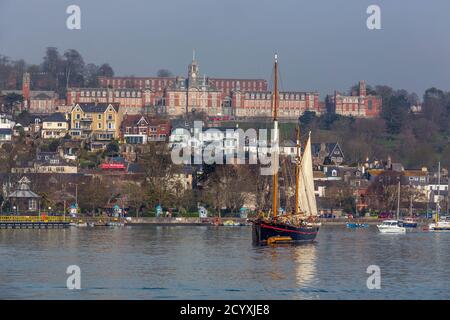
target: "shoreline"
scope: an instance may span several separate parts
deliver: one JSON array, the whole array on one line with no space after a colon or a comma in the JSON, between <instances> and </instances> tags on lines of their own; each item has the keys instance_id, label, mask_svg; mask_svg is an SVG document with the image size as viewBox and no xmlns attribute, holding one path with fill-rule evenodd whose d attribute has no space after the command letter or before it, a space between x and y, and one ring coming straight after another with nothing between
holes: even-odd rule
<instances>
[{"instance_id":1,"label":"shoreline","mask_svg":"<svg viewBox=\"0 0 450 320\"><path fill-rule=\"evenodd\" d=\"M162 217L158 218L154 217L144 217L142 218L131 218L131 220L127 221L127 225L144 226L144 225L167 226L206 226L213 225L213 223L216 218L205 218L183 217L173 217L175 218ZM363 218L358 219L319 219L323 226L332 226L345 225L348 223L362 223L372 225L376 225L385 219ZM222 218L222 222L228 220L230 220L241 223L246 223L248 219L242 218ZM426 225L432 221L428 219L417 219L418 227Z\"/></svg>"}]
</instances>

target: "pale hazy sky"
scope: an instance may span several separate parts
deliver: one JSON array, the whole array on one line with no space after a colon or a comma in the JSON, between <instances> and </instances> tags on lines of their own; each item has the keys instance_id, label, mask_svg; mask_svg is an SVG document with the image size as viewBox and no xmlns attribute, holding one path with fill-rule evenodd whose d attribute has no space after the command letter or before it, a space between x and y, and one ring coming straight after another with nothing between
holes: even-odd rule
<instances>
[{"instance_id":1,"label":"pale hazy sky","mask_svg":"<svg viewBox=\"0 0 450 320\"><path fill-rule=\"evenodd\" d=\"M450 0L276 0L102 0L0 0L0 53L15 59L22 58L29 62L39 63L48 45L58 47L62 53L67 48L76 48L83 56L86 62L111 63L117 75L154 75L159 68L167 68L175 74L185 75L192 55L192 48L196 49L201 72L212 77L259 77L271 79L273 53L278 50L283 90L316 90L323 94L330 93L335 89L346 90L360 79L366 79L369 84L384 84L415 91L421 96L426 88L434 86L450 91ZM366 26L366 9L371 3L381 6L382 30L369 31ZM74 3L81 7L81 30L67 30L66 25L66 7Z\"/></svg>"}]
</instances>

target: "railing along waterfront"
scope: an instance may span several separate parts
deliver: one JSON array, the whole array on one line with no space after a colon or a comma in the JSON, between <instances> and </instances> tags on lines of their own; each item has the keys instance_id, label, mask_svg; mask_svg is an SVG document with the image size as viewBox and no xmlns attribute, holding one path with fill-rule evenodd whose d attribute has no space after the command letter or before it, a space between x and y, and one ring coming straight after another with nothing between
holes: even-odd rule
<instances>
[{"instance_id":1,"label":"railing along waterfront","mask_svg":"<svg viewBox=\"0 0 450 320\"><path fill-rule=\"evenodd\" d=\"M0 222L24 222L28 223L39 222L60 222L58 223L67 222L71 222L69 221L71 220L66 217L58 216L16 216L12 215L14 216L0 216Z\"/></svg>"}]
</instances>

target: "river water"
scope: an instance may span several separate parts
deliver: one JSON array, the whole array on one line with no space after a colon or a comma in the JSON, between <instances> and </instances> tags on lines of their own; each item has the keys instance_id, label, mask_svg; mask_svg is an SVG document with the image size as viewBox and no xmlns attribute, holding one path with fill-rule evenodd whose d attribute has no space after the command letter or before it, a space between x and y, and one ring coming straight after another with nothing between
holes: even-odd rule
<instances>
[{"instance_id":1,"label":"river water","mask_svg":"<svg viewBox=\"0 0 450 320\"><path fill-rule=\"evenodd\" d=\"M251 227L163 226L135 226L115 229L99 228L75 228L63 230L0 230L0 299L450 299L450 280L448 276L450 269L450 233L427 233L420 230L402 235L379 234L374 226L363 230L349 230L342 226L322 226L315 243L295 246L259 247L251 246ZM66 270L69 265L78 265L81 270L81 290L69 290L66 285L67 277ZM367 289L367 267L374 264L380 268L381 289Z\"/></svg>"}]
</instances>

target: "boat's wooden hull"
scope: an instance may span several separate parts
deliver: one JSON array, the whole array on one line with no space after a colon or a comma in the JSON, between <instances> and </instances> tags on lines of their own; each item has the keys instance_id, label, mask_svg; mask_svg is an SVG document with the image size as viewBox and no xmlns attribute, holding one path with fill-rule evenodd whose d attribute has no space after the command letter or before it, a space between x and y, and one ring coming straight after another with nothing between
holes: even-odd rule
<instances>
[{"instance_id":1,"label":"boat's wooden hull","mask_svg":"<svg viewBox=\"0 0 450 320\"><path fill-rule=\"evenodd\" d=\"M280 237L287 238L292 238L291 242L295 243L310 242L314 241L317 235L319 230L319 226L295 226L289 225L282 223L268 222L259 220L253 222L252 233L252 237L254 245L267 245L270 238Z\"/></svg>"}]
</instances>

